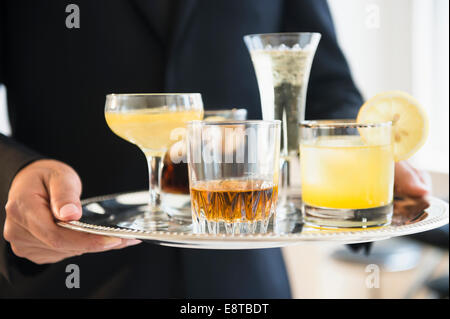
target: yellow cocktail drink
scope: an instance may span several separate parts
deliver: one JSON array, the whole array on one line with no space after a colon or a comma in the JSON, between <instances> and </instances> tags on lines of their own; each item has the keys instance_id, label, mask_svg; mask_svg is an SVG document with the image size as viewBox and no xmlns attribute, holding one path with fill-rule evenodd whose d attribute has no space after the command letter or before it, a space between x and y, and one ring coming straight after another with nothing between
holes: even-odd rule
<instances>
[{"instance_id":1,"label":"yellow cocktail drink","mask_svg":"<svg viewBox=\"0 0 450 319\"><path fill-rule=\"evenodd\" d=\"M194 120L201 120L203 115L203 110L193 110L171 111L164 108L153 108L151 109L143 109L124 112L106 112L105 117L108 125L114 133L126 140L131 142L137 145L147 153L152 153L156 155L162 156L171 144L180 139L182 132L175 129L185 128L187 122Z\"/></svg>"},{"instance_id":2,"label":"yellow cocktail drink","mask_svg":"<svg viewBox=\"0 0 450 319\"><path fill-rule=\"evenodd\" d=\"M172 226L181 231L185 231L184 222L180 221L173 223L168 213L178 214L178 210L162 205L161 186L160 182L164 156L168 149L184 137L187 122L195 120L201 120L203 116L203 102L199 93L133 93L131 94L110 94L106 96L105 109L105 118L108 125L115 134L139 147L145 155L148 164L149 186L149 198L148 205L144 207L145 213L122 221L119 225L124 227L152 231L167 229Z\"/></svg>"},{"instance_id":3,"label":"yellow cocktail drink","mask_svg":"<svg viewBox=\"0 0 450 319\"><path fill-rule=\"evenodd\" d=\"M363 209L379 207L391 204L393 197L394 167L394 158L392 144L369 145L359 136L321 136L312 141L302 143L300 147L302 184L302 197L305 204L316 207L339 209Z\"/></svg>"},{"instance_id":4,"label":"yellow cocktail drink","mask_svg":"<svg viewBox=\"0 0 450 319\"><path fill-rule=\"evenodd\" d=\"M302 179L303 216L306 223L315 227L348 228L359 228L376 227L390 224L393 213L394 171L395 163L410 157L426 142L429 124L425 111L416 100L407 93L396 91L391 91L379 94L365 102L360 109L356 120L322 120L302 122L300 126L301 141L300 146L300 160Z\"/></svg>"}]
</instances>

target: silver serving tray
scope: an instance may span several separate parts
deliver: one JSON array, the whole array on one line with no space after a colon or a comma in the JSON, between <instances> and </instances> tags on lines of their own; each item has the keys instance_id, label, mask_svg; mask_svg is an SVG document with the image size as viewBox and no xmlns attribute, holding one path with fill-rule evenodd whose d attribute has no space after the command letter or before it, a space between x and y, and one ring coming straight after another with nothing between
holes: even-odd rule
<instances>
[{"instance_id":1,"label":"silver serving tray","mask_svg":"<svg viewBox=\"0 0 450 319\"><path fill-rule=\"evenodd\" d=\"M79 221L65 222L58 222L59 226L82 232L125 238L133 238L164 246L209 249L249 249L272 248L299 244L307 242L338 242L348 244L375 241L422 232L443 226L449 222L449 204L441 200L433 197L425 199L396 198L394 204L394 213L391 225L377 228L359 229L343 229L329 230L313 228L303 224L300 217L281 220L270 224L268 233L264 234L244 235L225 235L193 234L190 227L183 226L173 222L168 230L147 231L134 228L132 221L139 215L145 212L147 196L147 191L137 192L105 196L88 199L83 201L83 216Z\"/></svg>"}]
</instances>

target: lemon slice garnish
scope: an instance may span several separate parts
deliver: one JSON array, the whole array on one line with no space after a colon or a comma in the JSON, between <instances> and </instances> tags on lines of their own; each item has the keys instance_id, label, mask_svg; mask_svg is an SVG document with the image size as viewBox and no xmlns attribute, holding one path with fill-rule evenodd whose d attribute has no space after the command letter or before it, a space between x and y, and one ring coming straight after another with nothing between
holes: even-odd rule
<instances>
[{"instance_id":1,"label":"lemon slice garnish","mask_svg":"<svg viewBox=\"0 0 450 319\"><path fill-rule=\"evenodd\" d=\"M394 155L396 161L408 159L422 147L428 137L429 125L428 116L418 101L408 94L400 91L389 91L377 95L364 103L359 112L357 118L357 123L373 123L392 122Z\"/></svg>"}]
</instances>

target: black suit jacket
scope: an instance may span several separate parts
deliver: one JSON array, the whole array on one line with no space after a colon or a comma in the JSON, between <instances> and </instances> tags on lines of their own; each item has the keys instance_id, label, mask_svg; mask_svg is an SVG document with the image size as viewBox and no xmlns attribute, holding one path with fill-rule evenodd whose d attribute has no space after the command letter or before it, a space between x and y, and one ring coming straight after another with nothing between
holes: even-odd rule
<instances>
[{"instance_id":1,"label":"black suit jacket","mask_svg":"<svg viewBox=\"0 0 450 319\"><path fill-rule=\"evenodd\" d=\"M147 188L146 165L143 155L137 148L115 136L106 126L103 114L105 95L112 92L201 92L206 108L247 107L250 118L260 118L260 103L256 80L250 58L242 39L244 34L292 31L312 31L321 33L322 37L312 69L306 109L307 118L338 118L354 117L362 100L351 78L347 64L337 44L329 11L325 0L182 0L170 15L173 32L169 38L156 29L147 0L76 1L54 0L0 0L0 82L6 85L12 137L0 136L0 214L2 227L5 214L3 209L11 180L21 167L40 157L54 158L70 164L79 174L83 182L83 197ZM214 251L167 248L144 244L122 250L74 257L55 264L40 266L15 256L2 237L0 243L0 295L7 297L143 297L156 298L179 297L224 297L285 298L290 296L289 284L280 250ZM68 290L65 285L65 266L72 263L80 265L81 288ZM69 29L65 27L66 5L75 3L80 7L81 29Z\"/></svg>"}]
</instances>

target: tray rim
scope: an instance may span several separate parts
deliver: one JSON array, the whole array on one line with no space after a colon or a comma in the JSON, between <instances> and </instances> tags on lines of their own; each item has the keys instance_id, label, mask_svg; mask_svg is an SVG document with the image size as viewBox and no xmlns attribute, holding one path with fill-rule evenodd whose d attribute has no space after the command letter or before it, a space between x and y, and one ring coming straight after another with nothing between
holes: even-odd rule
<instances>
[{"instance_id":1,"label":"tray rim","mask_svg":"<svg viewBox=\"0 0 450 319\"><path fill-rule=\"evenodd\" d=\"M261 243L265 242L282 246L309 241L337 242L341 241L350 243L353 239L355 242L374 241L416 233L422 232L443 226L449 223L449 204L443 200L429 195L430 206L439 206L443 211L439 215L430 217L412 224L397 226L386 226L374 229L348 230L340 230L323 232L311 231L307 230L297 234L277 234L273 233L259 234L241 234L237 235L217 234L198 234L182 232L156 231L151 231L126 229L95 225L77 221L66 222L58 221L57 224L63 227L73 230L96 234L126 238L134 238L146 240L155 241L162 243L175 243L198 244L206 242L236 244L241 242L252 243ZM124 194L135 194L144 192L146 191L136 191L132 192L126 192L89 198L81 201L82 206L95 202L111 199Z\"/></svg>"}]
</instances>

